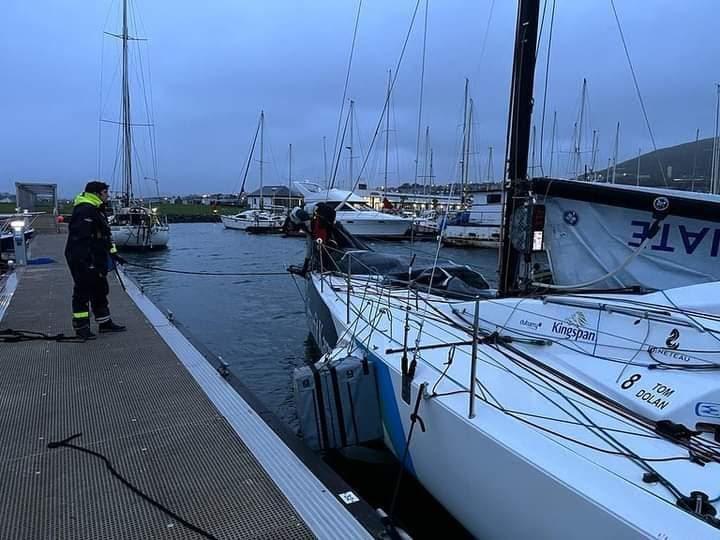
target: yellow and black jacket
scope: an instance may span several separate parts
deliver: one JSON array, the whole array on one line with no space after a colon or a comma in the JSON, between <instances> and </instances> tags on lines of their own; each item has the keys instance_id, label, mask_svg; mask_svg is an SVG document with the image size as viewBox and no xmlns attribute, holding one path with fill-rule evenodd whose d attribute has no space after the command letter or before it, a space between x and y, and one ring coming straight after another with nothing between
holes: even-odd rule
<instances>
[{"instance_id":1,"label":"yellow and black jacket","mask_svg":"<svg viewBox=\"0 0 720 540\"><path fill-rule=\"evenodd\" d=\"M65 253L68 264L73 271L82 272L90 270L105 276L108 270L110 254L115 251L112 241L111 231L104 210L104 204L101 198L94 193L84 192L75 198L73 211L69 224L69 230Z\"/></svg>"}]
</instances>

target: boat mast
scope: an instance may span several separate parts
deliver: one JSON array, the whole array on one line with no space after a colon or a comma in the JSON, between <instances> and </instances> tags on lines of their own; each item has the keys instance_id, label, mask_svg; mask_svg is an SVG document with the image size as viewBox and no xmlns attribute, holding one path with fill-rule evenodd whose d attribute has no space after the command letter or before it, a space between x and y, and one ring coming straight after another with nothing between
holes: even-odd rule
<instances>
[{"instance_id":1,"label":"boat mast","mask_svg":"<svg viewBox=\"0 0 720 540\"><path fill-rule=\"evenodd\" d=\"M717 98L715 124L715 128L713 144L713 152L710 188L710 193L715 194L720 194L720 114L720 83L717 86Z\"/></svg>"},{"instance_id":2,"label":"boat mast","mask_svg":"<svg viewBox=\"0 0 720 540\"><path fill-rule=\"evenodd\" d=\"M260 186L260 209L263 210L264 208L264 193L263 172L264 150L264 110L261 110L260 121L260 160L259 164Z\"/></svg>"},{"instance_id":3,"label":"boat mast","mask_svg":"<svg viewBox=\"0 0 720 540\"><path fill-rule=\"evenodd\" d=\"M580 119L579 117L578 133L576 151L576 158L574 176L577 179L579 175L578 169L582 166L582 141L584 122L585 105L586 99L587 81L584 77L581 96Z\"/></svg>"},{"instance_id":4,"label":"boat mast","mask_svg":"<svg viewBox=\"0 0 720 540\"><path fill-rule=\"evenodd\" d=\"M640 165L641 153L642 149L638 148L637 164L636 179L636 184L639 188L640 184Z\"/></svg>"},{"instance_id":5,"label":"boat mast","mask_svg":"<svg viewBox=\"0 0 720 540\"><path fill-rule=\"evenodd\" d=\"M620 122L618 122L616 129L616 134L614 146L614 151L612 161L612 184L615 184L616 180L616 172L618 152L620 127Z\"/></svg>"},{"instance_id":6,"label":"boat mast","mask_svg":"<svg viewBox=\"0 0 720 540\"><path fill-rule=\"evenodd\" d=\"M556 131L557 125L557 111L554 111L552 133L551 138L550 161L549 166L548 177L552 178L553 158L554 158L555 146Z\"/></svg>"},{"instance_id":7,"label":"boat mast","mask_svg":"<svg viewBox=\"0 0 720 540\"><path fill-rule=\"evenodd\" d=\"M389 144L389 126L390 104L391 81L392 73L391 68L388 72L388 81L386 99L385 115L386 115L385 143L384 168L384 194L386 194L388 190L388 166Z\"/></svg>"},{"instance_id":8,"label":"boat mast","mask_svg":"<svg viewBox=\"0 0 720 540\"><path fill-rule=\"evenodd\" d=\"M590 169L592 177L593 182L597 180L596 173L596 158L598 150L599 142L599 136L597 130L593 130L592 135L591 158L591 164Z\"/></svg>"},{"instance_id":9,"label":"boat mast","mask_svg":"<svg viewBox=\"0 0 720 540\"><path fill-rule=\"evenodd\" d=\"M326 188L329 187L328 171L327 164L326 137L327 136L323 136L322 141L323 150L324 168L324 172L325 182Z\"/></svg>"},{"instance_id":10,"label":"boat mast","mask_svg":"<svg viewBox=\"0 0 720 540\"><path fill-rule=\"evenodd\" d=\"M287 204L288 214L291 208L292 178L292 142L289 145L289 159L288 166L289 170L288 179L288 195Z\"/></svg>"},{"instance_id":11,"label":"boat mast","mask_svg":"<svg viewBox=\"0 0 720 540\"><path fill-rule=\"evenodd\" d=\"M433 156L433 150L431 147L430 151L429 172L430 194L432 195L433 191L434 179Z\"/></svg>"},{"instance_id":12,"label":"boat mast","mask_svg":"<svg viewBox=\"0 0 720 540\"><path fill-rule=\"evenodd\" d=\"M123 160L123 169L122 173L123 177L123 202L124 206L129 206L130 202L133 198L132 179L132 134L129 81L128 56L128 45L129 41L128 26L127 0L123 0L123 17L121 41L122 41L122 98L121 113Z\"/></svg>"},{"instance_id":13,"label":"boat mast","mask_svg":"<svg viewBox=\"0 0 720 540\"><path fill-rule=\"evenodd\" d=\"M465 78L464 102L463 125L463 140L462 149L461 172L461 207L465 206L466 199L467 181L468 158L469 150L469 125L468 121L469 105L469 79Z\"/></svg>"},{"instance_id":14,"label":"boat mast","mask_svg":"<svg viewBox=\"0 0 720 540\"><path fill-rule=\"evenodd\" d=\"M694 148L693 155L693 163L691 177L691 191L694 192L695 185L695 181L697 176L697 158L698 144L700 133L700 128L697 128Z\"/></svg>"},{"instance_id":15,"label":"boat mast","mask_svg":"<svg viewBox=\"0 0 720 540\"><path fill-rule=\"evenodd\" d=\"M489 152L488 158L487 173L487 181L488 183L492 182L493 166L493 146L489 146L488 148Z\"/></svg>"},{"instance_id":16,"label":"boat mast","mask_svg":"<svg viewBox=\"0 0 720 540\"><path fill-rule=\"evenodd\" d=\"M430 149L430 139L429 141L430 133L430 127L426 125L425 142L424 156L423 173L423 196L427 195L428 164L429 155Z\"/></svg>"},{"instance_id":17,"label":"boat mast","mask_svg":"<svg viewBox=\"0 0 720 540\"><path fill-rule=\"evenodd\" d=\"M499 296L508 296L518 292L520 253L512 244L512 222L515 211L527 203L531 195L531 187L527 175L528 155L533 99L533 92L540 0L520 0L516 28L507 141L507 171L504 189L505 195L503 216L502 239L499 261L500 278L498 290Z\"/></svg>"},{"instance_id":18,"label":"boat mast","mask_svg":"<svg viewBox=\"0 0 720 540\"><path fill-rule=\"evenodd\" d=\"M350 100L349 118L350 140L350 145L347 147L350 153L349 164L349 183L348 190L353 191L354 182L353 177L353 136L353 125L354 105L354 101Z\"/></svg>"}]
</instances>

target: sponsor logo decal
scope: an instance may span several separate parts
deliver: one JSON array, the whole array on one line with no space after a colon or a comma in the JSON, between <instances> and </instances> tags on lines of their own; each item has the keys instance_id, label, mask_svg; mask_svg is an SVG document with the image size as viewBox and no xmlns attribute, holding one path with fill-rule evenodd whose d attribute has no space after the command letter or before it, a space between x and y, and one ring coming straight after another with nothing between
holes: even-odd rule
<instances>
[{"instance_id":1,"label":"sponsor logo decal","mask_svg":"<svg viewBox=\"0 0 720 540\"><path fill-rule=\"evenodd\" d=\"M586 328L587 322L587 316L582 312L578 311L563 321L554 322L551 331L555 334L562 335L569 339L577 341L596 341L596 333Z\"/></svg>"},{"instance_id":2,"label":"sponsor logo decal","mask_svg":"<svg viewBox=\"0 0 720 540\"><path fill-rule=\"evenodd\" d=\"M708 402L698 402L695 407L695 411L696 415L701 417L716 418L720 418L720 403Z\"/></svg>"},{"instance_id":3,"label":"sponsor logo decal","mask_svg":"<svg viewBox=\"0 0 720 540\"><path fill-rule=\"evenodd\" d=\"M539 330L542 326L542 322L540 321L532 321L524 319L523 319L519 321L520 326L523 326L529 328L533 330Z\"/></svg>"}]
</instances>

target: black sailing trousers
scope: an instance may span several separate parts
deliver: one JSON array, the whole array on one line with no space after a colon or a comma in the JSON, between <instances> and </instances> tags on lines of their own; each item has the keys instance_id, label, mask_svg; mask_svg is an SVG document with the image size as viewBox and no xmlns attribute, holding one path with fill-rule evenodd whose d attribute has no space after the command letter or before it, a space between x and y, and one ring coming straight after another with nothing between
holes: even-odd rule
<instances>
[{"instance_id":1,"label":"black sailing trousers","mask_svg":"<svg viewBox=\"0 0 720 540\"><path fill-rule=\"evenodd\" d=\"M78 329L90 326L90 313L91 309L97 322L102 323L110 320L110 315L107 296L109 292L108 282L105 275L92 268L70 266L70 268L74 283L72 302L73 318L73 328Z\"/></svg>"}]
</instances>

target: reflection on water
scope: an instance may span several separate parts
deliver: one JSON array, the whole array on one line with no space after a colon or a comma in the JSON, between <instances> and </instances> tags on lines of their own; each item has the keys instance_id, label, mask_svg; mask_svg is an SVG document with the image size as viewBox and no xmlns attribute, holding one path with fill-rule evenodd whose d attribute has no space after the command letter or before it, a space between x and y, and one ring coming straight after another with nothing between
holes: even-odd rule
<instances>
[{"instance_id":1,"label":"reflection on water","mask_svg":"<svg viewBox=\"0 0 720 540\"><path fill-rule=\"evenodd\" d=\"M128 267L127 271L143 286L145 291L161 309L170 309L180 322L213 353L223 358L244 384L280 418L294 429L298 427L292 396L291 381L293 368L302 365L316 353L309 343L301 290L304 294L304 281L291 275L246 277L218 277L185 275ZM213 272L282 272L291 264L302 264L305 251L305 239L274 236L250 235L240 231L227 230L220 224L173 224L171 228L171 247L164 251L142 254L127 254L126 258L131 262L186 271ZM489 250L465 250L454 248L442 248L441 259L472 265L482 273L491 284L496 282L496 252ZM418 264L431 263L435 256L435 243L422 241L411 246L409 242L370 242L371 247L378 251L406 255L416 252ZM442 520L442 509L435 508L426 513L435 523ZM458 526L446 521L446 531ZM415 536L423 528L415 524ZM382 493L387 493L390 488L385 486ZM461 529L453 537L462 536Z\"/></svg>"}]
</instances>

